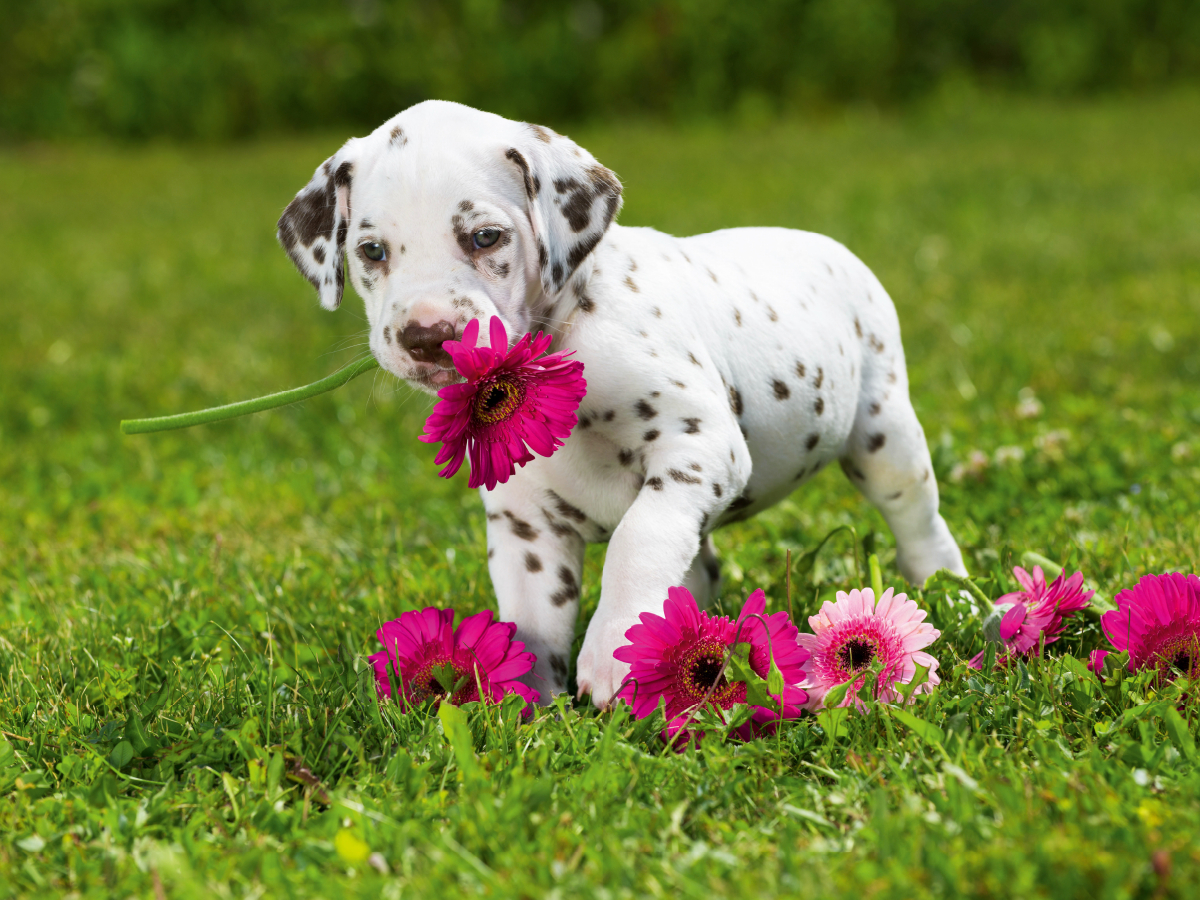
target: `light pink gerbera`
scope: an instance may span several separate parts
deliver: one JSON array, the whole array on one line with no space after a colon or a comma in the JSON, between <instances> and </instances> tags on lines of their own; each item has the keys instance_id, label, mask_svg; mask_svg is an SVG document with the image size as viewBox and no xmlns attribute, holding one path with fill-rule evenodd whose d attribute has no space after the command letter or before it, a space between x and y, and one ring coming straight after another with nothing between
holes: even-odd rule
<instances>
[{"instance_id":1,"label":"light pink gerbera","mask_svg":"<svg viewBox=\"0 0 1200 900\"><path fill-rule=\"evenodd\" d=\"M564 359L568 354L560 352L539 358L553 342L550 334L525 335L509 350L507 331L498 316L490 320L490 347L477 347L479 320L473 320L466 325L461 340L442 343L465 382L444 387L419 439L427 443L443 442L434 463L448 463L439 474L449 479L459 470L466 454L470 453L470 488L486 485L489 490L507 481L517 468L534 459L532 451L547 457L560 447L577 422L575 412L586 392L582 362Z\"/></svg>"},{"instance_id":2,"label":"light pink gerbera","mask_svg":"<svg viewBox=\"0 0 1200 900\"><path fill-rule=\"evenodd\" d=\"M1035 565L1032 575L1020 567L1013 567L1014 576L1024 589L1003 595L995 600L995 606L1011 606L1000 621L1000 636L1005 649L996 657L999 664L1004 665L1010 656L1034 653L1043 642L1047 645L1058 641L1064 620L1088 605L1095 591L1082 591L1083 575L1078 571L1068 578L1064 570L1051 585L1047 586L1042 568ZM975 669L981 669L985 651L980 651L968 664Z\"/></svg>"},{"instance_id":3,"label":"light pink gerbera","mask_svg":"<svg viewBox=\"0 0 1200 900\"><path fill-rule=\"evenodd\" d=\"M531 670L536 660L534 654L524 650L523 642L511 640L517 626L506 622L493 622L490 609L465 618L453 629L454 610L427 607L422 610L405 612L398 619L384 623L376 633L385 649L370 656L380 697L396 696L402 707L416 706L435 696L457 705L480 700L480 688L485 699L499 701L505 694L514 693L533 703L539 699L539 692L516 680ZM388 661L401 681L399 692L394 691L388 672Z\"/></svg>"},{"instance_id":4,"label":"light pink gerbera","mask_svg":"<svg viewBox=\"0 0 1200 900\"><path fill-rule=\"evenodd\" d=\"M812 653L808 678L802 685L809 693L808 708L815 711L823 707L825 696L832 687L846 682L881 658L883 667L876 684L868 693L880 701L891 702L901 698L894 685L912 681L917 663L930 668L928 680L917 688L917 692L928 692L941 681L936 672L937 660L922 650L940 636L940 632L924 621L926 613L904 594L896 594L888 587L876 604L873 589L837 593L835 603L825 602L818 615L808 618L814 634L799 634L797 641ZM863 699L848 691L841 705L848 705L854 695L857 708L863 709ZM854 680L853 689L863 690L866 674Z\"/></svg>"},{"instance_id":5,"label":"light pink gerbera","mask_svg":"<svg viewBox=\"0 0 1200 900\"><path fill-rule=\"evenodd\" d=\"M1192 679L1200 677L1200 577L1169 572L1169 574L1143 576L1133 588L1121 591L1116 597L1117 609L1105 613L1101 618L1102 627L1112 646L1118 651L1129 651L1129 670L1153 668L1166 678L1173 678L1176 671L1182 672Z\"/></svg>"},{"instance_id":6,"label":"light pink gerbera","mask_svg":"<svg viewBox=\"0 0 1200 900\"><path fill-rule=\"evenodd\" d=\"M637 718L645 718L657 709L660 698L665 698L666 734L672 736L686 725L692 713L707 703L712 709L723 710L746 701L746 684L721 671L729 649L736 643L750 643L749 664L754 673L766 679L772 655L784 678L783 695L773 698L782 705L782 718L796 718L808 696L797 685L804 677L804 665L810 655L796 641L797 630L785 611L765 616L765 593L758 589L748 597L735 623L725 616L712 616L701 610L687 588L671 587L664 605L664 616L642 612L639 623L625 632L630 643L615 650L614 658L631 664L631 670L616 695L630 703ZM746 739L780 717L776 711L756 705L752 720L738 731Z\"/></svg>"}]
</instances>

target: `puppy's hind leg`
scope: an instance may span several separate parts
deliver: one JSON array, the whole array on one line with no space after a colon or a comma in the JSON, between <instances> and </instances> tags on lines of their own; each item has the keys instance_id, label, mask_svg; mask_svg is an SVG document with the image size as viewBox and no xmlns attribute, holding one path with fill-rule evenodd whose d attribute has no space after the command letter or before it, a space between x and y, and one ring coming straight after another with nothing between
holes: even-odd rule
<instances>
[{"instance_id":1,"label":"puppy's hind leg","mask_svg":"<svg viewBox=\"0 0 1200 900\"><path fill-rule=\"evenodd\" d=\"M841 465L852 481L885 518L896 540L898 568L907 580L918 585L940 568L967 575L960 551L939 511L939 496L929 451L922 428L911 405L905 386L901 383L888 391L880 391L873 400L869 391L864 392Z\"/></svg>"}]
</instances>

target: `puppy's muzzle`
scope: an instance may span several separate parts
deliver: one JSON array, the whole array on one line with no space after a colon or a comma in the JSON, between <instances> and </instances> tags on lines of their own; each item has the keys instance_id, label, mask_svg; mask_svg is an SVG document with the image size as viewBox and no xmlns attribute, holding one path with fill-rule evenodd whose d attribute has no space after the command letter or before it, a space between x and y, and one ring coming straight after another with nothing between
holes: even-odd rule
<instances>
[{"instance_id":1,"label":"puppy's muzzle","mask_svg":"<svg viewBox=\"0 0 1200 900\"><path fill-rule=\"evenodd\" d=\"M407 325L400 333L400 343L414 361L420 363L431 363L443 368L449 368L452 364L451 357L442 347L443 342L455 339L455 328L450 322L440 321L430 326L423 326L415 323Z\"/></svg>"}]
</instances>

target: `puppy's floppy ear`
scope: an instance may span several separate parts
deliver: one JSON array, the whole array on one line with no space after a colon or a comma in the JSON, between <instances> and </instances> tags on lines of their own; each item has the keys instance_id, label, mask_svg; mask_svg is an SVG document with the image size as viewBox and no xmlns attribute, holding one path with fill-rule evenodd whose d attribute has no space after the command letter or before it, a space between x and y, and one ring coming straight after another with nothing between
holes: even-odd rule
<instances>
[{"instance_id":1,"label":"puppy's floppy ear","mask_svg":"<svg viewBox=\"0 0 1200 900\"><path fill-rule=\"evenodd\" d=\"M286 208L278 221L277 238L298 269L317 289L321 305L328 310L336 310L340 304L344 285L345 239L349 217L351 184L353 178L352 139L317 169L312 179Z\"/></svg>"},{"instance_id":2,"label":"puppy's floppy ear","mask_svg":"<svg viewBox=\"0 0 1200 900\"><path fill-rule=\"evenodd\" d=\"M510 148L505 155L521 170L530 210L530 216L538 247L540 275L543 289L548 295L559 291L584 259L600 241L621 206L621 185L614 173L598 163L592 155L569 139L537 125L523 125L528 137L519 148Z\"/></svg>"}]
</instances>

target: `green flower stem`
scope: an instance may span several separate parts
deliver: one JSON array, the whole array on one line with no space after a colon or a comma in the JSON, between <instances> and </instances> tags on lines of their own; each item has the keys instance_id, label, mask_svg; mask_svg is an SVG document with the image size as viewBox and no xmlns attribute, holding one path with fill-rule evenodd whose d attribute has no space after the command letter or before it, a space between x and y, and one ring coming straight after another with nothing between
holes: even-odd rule
<instances>
[{"instance_id":1,"label":"green flower stem","mask_svg":"<svg viewBox=\"0 0 1200 900\"><path fill-rule=\"evenodd\" d=\"M953 583L966 590L981 604L980 609L985 614L992 606L992 600L988 598L973 580L967 576L961 576L947 569L943 568L938 570L926 580L925 589L929 588L936 579L943 579Z\"/></svg>"},{"instance_id":2,"label":"green flower stem","mask_svg":"<svg viewBox=\"0 0 1200 900\"><path fill-rule=\"evenodd\" d=\"M883 591L881 568L877 554L871 554L868 559L868 564L871 586L877 601L882 597Z\"/></svg>"},{"instance_id":3,"label":"green flower stem","mask_svg":"<svg viewBox=\"0 0 1200 900\"><path fill-rule=\"evenodd\" d=\"M184 428L226 420L295 403L335 389L364 373L379 367L373 355L340 369L340 370L312 384L248 400L196 411L167 416L120 421L120 429L123 434L139 434Z\"/></svg>"}]
</instances>

